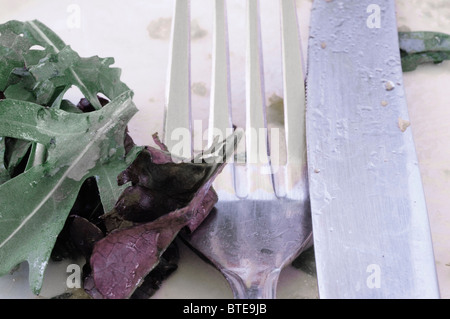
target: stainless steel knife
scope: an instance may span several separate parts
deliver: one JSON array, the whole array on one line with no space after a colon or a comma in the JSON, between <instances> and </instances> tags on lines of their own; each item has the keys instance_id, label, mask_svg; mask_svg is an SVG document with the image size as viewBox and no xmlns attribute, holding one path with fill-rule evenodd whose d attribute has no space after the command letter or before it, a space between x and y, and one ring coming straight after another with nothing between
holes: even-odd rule
<instances>
[{"instance_id":1,"label":"stainless steel knife","mask_svg":"<svg viewBox=\"0 0 450 319\"><path fill-rule=\"evenodd\" d=\"M308 170L319 293L321 298L437 298L439 294L429 222L412 132L414 124L410 125L403 84L397 32L395 1L391 0L315 0L311 13L308 57L306 126L307 138Z\"/></svg>"}]
</instances>

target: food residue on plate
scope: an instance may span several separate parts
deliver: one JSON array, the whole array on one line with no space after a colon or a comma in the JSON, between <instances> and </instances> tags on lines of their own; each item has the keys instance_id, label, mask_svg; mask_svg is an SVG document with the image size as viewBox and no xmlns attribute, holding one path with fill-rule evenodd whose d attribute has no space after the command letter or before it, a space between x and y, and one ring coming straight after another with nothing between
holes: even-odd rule
<instances>
[{"instance_id":1,"label":"food residue on plate","mask_svg":"<svg viewBox=\"0 0 450 319\"><path fill-rule=\"evenodd\" d=\"M398 121L398 126L402 132L405 132L406 130L410 125L410 121L402 119L403 118L399 118Z\"/></svg>"}]
</instances>

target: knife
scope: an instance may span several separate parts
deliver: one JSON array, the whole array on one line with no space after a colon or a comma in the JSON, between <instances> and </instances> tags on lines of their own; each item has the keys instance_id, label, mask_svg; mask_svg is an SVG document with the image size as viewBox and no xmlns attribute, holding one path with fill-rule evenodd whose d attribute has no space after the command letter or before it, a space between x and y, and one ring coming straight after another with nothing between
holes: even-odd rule
<instances>
[{"instance_id":1,"label":"knife","mask_svg":"<svg viewBox=\"0 0 450 319\"><path fill-rule=\"evenodd\" d=\"M315 0L312 6L308 49L307 98L306 124L308 171L318 285L320 298L392 299L397 298L439 298L439 292L429 222L416 152L404 92L396 19L396 9L394 0Z\"/></svg>"}]
</instances>

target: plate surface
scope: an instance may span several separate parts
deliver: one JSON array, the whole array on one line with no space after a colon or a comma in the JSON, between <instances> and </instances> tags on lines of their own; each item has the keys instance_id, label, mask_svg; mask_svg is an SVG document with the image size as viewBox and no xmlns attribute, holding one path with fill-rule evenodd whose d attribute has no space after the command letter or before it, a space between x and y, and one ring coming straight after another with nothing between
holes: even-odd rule
<instances>
[{"instance_id":1,"label":"plate surface","mask_svg":"<svg viewBox=\"0 0 450 319\"><path fill-rule=\"evenodd\" d=\"M20 1L0 0L0 24L12 19L21 20L38 19L47 25L82 56L114 57L116 67L122 68L122 79L135 93L134 100L140 112L130 122L130 133L138 145L153 145L151 134L162 131L165 93L165 85L173 2L155 0L103 1L72 0L54 1L46 0L36 1L26 0ZM450 249L450 202L447 197L450 192L450 128L450 109L447 104L450 99L450 62L445 62L440 65L425 65L412 72L404 74L404 82L413 133L419 158L434 243L434 248L442 298L450 298L450 257L448 253ZM193 118L199 120L194 127L196 133L201 134L207 126L210 84L212 36L212 1L191 0L192 32L192 92ZM225 280L218 271L205 263L180 242L181 259L177 270L163 285L153 298L231 298L232 294ZM282 91L279 7L277 1L261 1L261 14L266 96L269 109L268 118L270 125L281 126L279 108ZM245 27L245 1L228 0L231 75L233 115L237 117L235 125L244 126L245 87L243 74L245 59L245 40L242 31ZM450 8L446 0L397 0L398 25L401 30L450 32ZM315 275L288 266L282 273L278 287L278 298L318 298L318 294ZM18 271L0 278L0 298L36 298L28 289L28 267L23 263ZM47 270L41 297L51 297L66 290L67 268L71 261L50 264ZM306 59L310 9L312 0L296 0L304 56ZM75 102L81 96L73 90L72 97ZM314 262L311 255L308 262Z\"/></svg>"}]
</instances>

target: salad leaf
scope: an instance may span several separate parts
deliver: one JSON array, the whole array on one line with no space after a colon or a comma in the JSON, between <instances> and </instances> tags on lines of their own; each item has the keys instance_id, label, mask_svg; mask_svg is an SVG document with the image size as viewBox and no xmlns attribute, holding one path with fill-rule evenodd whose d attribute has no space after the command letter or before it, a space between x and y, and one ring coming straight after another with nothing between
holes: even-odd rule
<instances>
[{"instance_id":1,"label":"salad leaf","mask_svg":"<svg viewBox=\"0 0 450 319\"><path fill-rule=\"evenodd\" d=\"M51 256L57 259L64 255L64 249L70 246L85 256L87 262L84 267L86 291L96 298L141 298L150 295L175 268L178 258L176 244L172 241L180 231L194 231L212 209L218 198L211 184L234 151L237 134L190 160L175 159L155 135L155 142L160 148L136 146L127 132L127 124L137 110L132 100L133 93L120 79L120 69L111 67L114 59L97 57L82 58L41 22L35 20L26 22L10 21L0 26L0 275L6 274L22 261L28 261L30 287L37 295L41 288L45 269ZM78 87L84 96L77 105L63 98L72 86ZM137 247L141 250L127 251L130 247Z\"/></svg>"},{"instance_id":2,"label":"salad leaf","mask_svg":"<svg viewBox=\"0 0 450 319\"><path fill-rule=\"evenodd\" d=\"M10 177L16 176L21 170L21 165L26 158L30 150L31 144L29 141L24 140L5 137L5 154L4 161L9 173Z\"/></svg>"},{"instance_id":3,"label":"salad leaf","mask_svg":"<svg viewBox=\"0 0 450 319\"><path fill-rule=\"evenodd\" d=\"M213 170L217 167L217 163L198 163L186 162L181 165L165 159L160 159L164 156L169 157L168 153L162 152L152 147L146 147L131 165L118 176L118 183L123 184L129 182L167 195L188 202L199 186L204 183L205 177L209 176Z\"/></svg>"},{"instance_id":4,"label":"salad leaf","mask_svg":"<svg viewBox=\"0 0 450 319\"><path fill-rule=\"evenodd\" d=\"M0 136L0 185L10 179L10 177L9 173L5 164L5 150L6 152L5 138ZM0 100L4 99L5 98L2 92L0 90Z\"/></svg>"},{"instance_id":5,"label":"salad leaf","mask_svg":"<svg viewBox=\"0 0 450 319\"><path fill-rule=\"evenodd\" d=\"M399 41L401 56L402 68L404 72L412 71L416 69L418 65L425 63L433 63L437 64L450 59L450 35L438 32L399 32Z\"/></svg>"},{"instance_id":6,"label":"salad leaf","mask_svg":"<svg viewBox=\"0 0 450 319\"><path fill-rule=\"evenodd\" d=\"M88 176L96 176L100 192L106 194L105 206L111 205L112 200L119 192L111 182L129 164L125 160L125 151L123 147L126 123L137 111L132 101L132 93L129 91L119 96L102 109L91 113L75 114L56 109L43 107L33 103L7 99L0 101L0 136L8 136L44 144L48 151L47 161L40 165L35 166L0 186L0 212L2 219L0 226L0 274L4 274L17 264L25 260L30 264L30 284L33 291L39 294L46 265L57 236L62 228L82 183Z\"/></svg>"},{"instance_id":7,"label":"salad leaf","mask_svg":"<svg viewBox=\"0 0 450 319\"><path fill-rule=\"evenodd\" d=\"M0 89L7 98L11 98L30 101L49 106L58 95L73 85L78 87L83 94L96 109L100 109L102 106L98 98L98 93L102 93L112 100L130 89L120 81L120 69L109 67L114 63L114 59L94 57L82 58L59 38L53 31L37 20L23 22L14 20L0 25Z\"/></svg>"},{"instance_id":8,"label":"salad leaf","mask_svg":"<svg viewBox=\"0 0 450 319\"><path fill-rule=\"evenodd\" d=\"M132 92L120 79L120 69L111 67L114 59L94 57L82 58L45 25L36 20L23 22L14 20L0 25L0 222L0 276L22 261L27 261L30 269L30 286L34 293L39 293L48 259L57 238L73 205L81 186L86 179L95 176L103 207L108 210L112 208L124 187L117 184L117 174L124 170L139 152L141 148L127 142L126 125L137 110L132 101ZM73 86L78 87L93 108L90 113L84 113L64 98L64 94ZM99 98L98 93L103 93L109 100Z\"/></svg>"},{"instance_id":9,"label":"salad leaf","mask_svg":"<svg viewBox=\"0 0 450 319\"><path fill-rule=\"evenodd\" d=\"M125 197L128 203L127 207L137 207L140 202L154 201L154 196L145 195L145 189L153 191L162 191L166 196L179 204L179 208L155 218L153 209L144 209L138 216L138 223L135 215L131 216L132 226L118 227L95 244L90 259L91 274L85 281L85 289L94 298L108 298L117 299L130 298L138 287L142 284L144 278L160 263L162 255L171 244L179 232L183 230L193 232L209 213L217 202L218 197L211 185L215 178L221 171L234 150L234 141L240 139L240 135L236 133L217 145L215 150L222 150L217 153L204 153L199 162L193 160L189 162L174 163L168 156L167 152L150 147L143 150L132 164L121 174L122 182L132 181L132 187L137 187L137 197L135 191L124 192L116 205L114 212L120 211ZM119 215L124 220L130 220L130 216L126 214ZM149 222L144 221L145 212L147 213Z\"/></svg>"},{"instance_id":10,"label":"salad leaf","mask_svg":"<svg viewBox=\"0 0 450 319\"><path fill-rule=\"evenodd\" d=\"M178 268L179 254L178 244L174 241L168 247L160 257L160 261L150 273L144 279L142 283L134 292L130 297L130 299L149 299L162 285L163 281L171 275Z\"/></svg>"},{"instance_id":11,"label":"salad leaf","mask_svg":"<svg viewBox=\"0 0 450 319\"><path fill-rule=\"evenodd\" d=\"M175 238L179 231L188 224L193 215L200 214L204 211L210 211L217 200L217 195L209 189L210 185L205 185L190 204L186 207L163 216L153 222L116 231L98 242L94 247L90 263L93 270L93 279L96 291L92 293L93 297L111 298L118 299L129 298L142 280L159 262L160 256L167 248Z\"/></svg>"},{"instance_id":12,"label":"salad leaf","mask_svg":"<svg viewBox=\"0 0 450 319\"><path fill-rule=\"evenodd\" d=\"M0 138L0 185L10 179L9 173L6 168L4 163L5 151L5 138L1 137Z\"/></svg>"},{"instance_id":13,"label":"salad leaf","mask_svg":"<svg viewBox=\"0 0 450 319\"><path fill-rule=\"evenodd\" d=\"M130 89L120 81L120 69L110 67L115 61L111 58L101 58L97 56L86 58L82 58L68 46L49 28L37 20L23 22L12 20L0 26L0 87L3 97L36 103L42 105L67 109L68 101L63 99L64 94L73 86L77 86L95 108L99 109L104 105L96 93L102 93L112 100ZM27 150L31 150L31 155L27 164L27 168L45 161L46 150L40 145L26 141L17 141L8 148L7 156L12 156L15 160L7 167L11 174L25 155Z\"/></svg>"}]
</instances>

